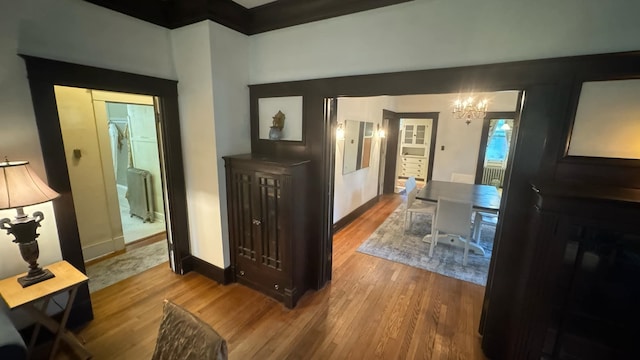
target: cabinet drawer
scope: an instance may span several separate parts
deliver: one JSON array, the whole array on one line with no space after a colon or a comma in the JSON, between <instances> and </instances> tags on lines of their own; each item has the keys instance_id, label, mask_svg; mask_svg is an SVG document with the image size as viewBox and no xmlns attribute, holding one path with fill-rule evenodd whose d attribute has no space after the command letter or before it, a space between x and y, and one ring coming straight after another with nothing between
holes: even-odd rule
<instances>
[{"instance_id":1,"label":"cabinet drawer","mask_svg":"<svg viewBox=\"0 0 640 360\"><path fill-rule=\"evenodd\" d=\"M425 164L427 159L421 158L403 157L402 159L402 163L405 164Z\"/></svg>"},{"instance_id":2,"label":"cabinet drawer","mask_svg":"<svg viewBox=\"0 0 640 360\"><path fill-rule=\"evenodd\" d=\"M420 164L403 164L400 168L404 170L419 171L425 168L425 166Z\"/></svg>"}]
</instances>

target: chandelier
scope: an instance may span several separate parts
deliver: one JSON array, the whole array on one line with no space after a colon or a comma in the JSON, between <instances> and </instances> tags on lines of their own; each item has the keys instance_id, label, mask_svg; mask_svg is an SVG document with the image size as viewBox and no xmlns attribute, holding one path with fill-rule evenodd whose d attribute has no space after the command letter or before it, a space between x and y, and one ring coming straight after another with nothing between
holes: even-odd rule
<instances>
[{"instance_id":1,"label":"chandelier","mask_svg":"<svg viewBox=\"0 0 640 360\"><path fill-rule=\"evenodd\" d=\"M476 119L482 119L485 117L488 103L486 99L480 100L475 103L473 97L469 97L466 99L461 101L459 99L454 102L453 114L454 118L459 119L465 119L468 126L472 120Z\"/></svg>"}]
</instances>

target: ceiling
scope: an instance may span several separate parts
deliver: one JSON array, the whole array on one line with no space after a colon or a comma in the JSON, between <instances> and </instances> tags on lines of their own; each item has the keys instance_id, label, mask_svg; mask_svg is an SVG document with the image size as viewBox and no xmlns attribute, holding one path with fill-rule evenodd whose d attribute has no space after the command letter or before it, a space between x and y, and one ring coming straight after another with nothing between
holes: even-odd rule
<instances>
[{"instance_id":1,"label":"ceiling","mask_svg":"<svg viewBox=\"0 0 640 360\"><path fill-rule=\"evenodd\" d=\"M205 20L210 20L245 34L250 35L325 19L407 2L412 0L84 0L86 1L142 20L171 29L177 28Z\"/></svg>"}]
</instances>

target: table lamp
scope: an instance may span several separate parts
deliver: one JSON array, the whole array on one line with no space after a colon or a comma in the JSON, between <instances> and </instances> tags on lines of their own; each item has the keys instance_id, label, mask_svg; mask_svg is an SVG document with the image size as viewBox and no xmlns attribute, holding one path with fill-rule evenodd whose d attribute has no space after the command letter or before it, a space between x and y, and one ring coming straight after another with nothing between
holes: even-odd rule
<instances>
[{"instance_id":1,"label":"table lamp","mask_svg":"<svg viewBox=\"0 0 640 360\"><path fill-rule=\"evenodd\" d=\"M0 162L0 210L9 209L16 209L17 213L15 219L4 218L0 220L0 229L6 230L7 234L16 236L13 242L18 243L22 257L29 265L29 270L26 276L17 279L23 288L54 277L50 271L40 267L37 262L39 255L39 247L36 239L40 235L35 232L44 218L43 212L35 211L31 217L24 213L23 207L43 203L57 198L59 194L47 186L28 165L27 161L10 162L5 158L5 162Z\"/></svg>"}]
</instances>

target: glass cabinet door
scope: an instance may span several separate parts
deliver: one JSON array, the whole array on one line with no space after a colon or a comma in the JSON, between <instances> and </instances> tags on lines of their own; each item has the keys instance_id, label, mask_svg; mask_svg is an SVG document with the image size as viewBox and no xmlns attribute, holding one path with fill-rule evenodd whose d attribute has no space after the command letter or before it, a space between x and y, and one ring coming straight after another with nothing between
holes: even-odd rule
<instances>
[{"instance_id":1,"label":"glass cabinet door","mask_svg":"<svg viewBox=\"0 0 640 360\"><path fill-rule=\"evenodd\" d=\"M418 145L423 145L425 144L426 126L427 125L417 125L416 128L415 133L416 131L415 138L415 144Z\"/></svg>"},{"instance_id":2,"label":"glass cabinet door","mask_svg":"<svg viewBox=\"0 0 640 360\"><path fill-rule=\"evenodd\" d=\"M406 126L405 124L404 140L404 144L414 144L414 139L415 125L411 125L407 124Z\"/></svg>"}]
</instances>

